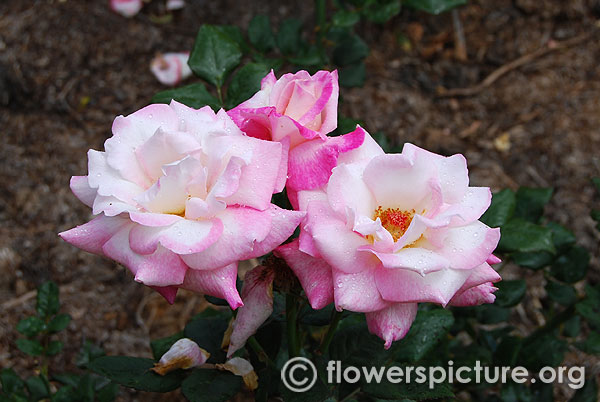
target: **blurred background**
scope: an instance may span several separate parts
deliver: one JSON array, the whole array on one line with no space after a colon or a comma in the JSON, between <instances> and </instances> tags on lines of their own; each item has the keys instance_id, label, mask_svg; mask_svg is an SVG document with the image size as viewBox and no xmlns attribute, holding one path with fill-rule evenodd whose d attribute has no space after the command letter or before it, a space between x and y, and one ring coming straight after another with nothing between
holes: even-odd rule
<instances>
[{"instance_id":1,"label":"blurred background","mask_svg":"<svg viewBox=\"0 0 600 402\"><path fill-rule=\"evenodd\" d=\"M149 340L177 332L191 316L205 308L204 297L182 291L173 306L133 280L125 269L113 262L79 250L59 240L57 233L87 221L91 212L69 192L69 177L87 173L87 149L102 149L115 115L126 115L148 104L156 92L166 89L151 73L149 63L158 53L191 50L200 24L231 24L245 29L256 14L268 14L274 27L290 16L305 21L309 32L314 23L312 2L283 1L187 0L185 8L167 14L161 1L150 2L137 16L128 19L111 11L107 0L1 0L0 11L0 368L9 367L26 376L37 364L15 347L18 319L35 311L35 288L49 278L60 285L62 310L74 318L60 338L65 344L64 352L51 365L60 371L70 369L84 339L102 346L108 354L150 355ZM360 20L354 29L369 46L364 85L340 90L340 113L349 118L360 119L370 133L382 133L391 148L410 142L442 154L464 153L468 160L472 185L491 187L493 191L521 186L555 187L555 195L546 209L547 216L574 231L579 243L592 253L588 281L599 282L599 236L589 210L598 207L590 177L600 175L600 39L597 20L600 16L599 0L473 0L452 12L435 15L405 8L382 25ZM535 289L543 290L540 272L529 271L524 275L530 291L512 320L525 327L534 322L540 308ZM162 396L122 391L119 400L178 400L178 394ZM484 78L500 68L504 74L489 82ZM470 88L466 93L447 94L453 88ZM560 48L540 54L538 48Z\"/></svg>"}]
</instances>

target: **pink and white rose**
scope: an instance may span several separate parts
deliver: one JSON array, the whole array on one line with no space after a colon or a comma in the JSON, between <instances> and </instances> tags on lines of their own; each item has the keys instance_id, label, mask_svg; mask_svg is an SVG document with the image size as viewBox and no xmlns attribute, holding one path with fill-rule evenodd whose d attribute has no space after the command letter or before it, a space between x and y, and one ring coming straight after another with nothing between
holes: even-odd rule
<instances>
[{"instance_id":1,"label":"pink and white rose","mask_svg":"<svg viewBox=\"0 0 600 402\"><path fill-rule=\"evenodd\" d=\"M151 62L150 67L152 72L158 80L160 82L165 85L174 86L192 75L192 71L188 65L189 56L189 52L180 52L178 53L166 53L157 55Z\"/></svg>"},{"instance_id":2,"label":"pink and white rose","mask_svg":"<svg viewBox=\"0 0 600 402\"><path fill-rule=\"evenodd\" d=\"M237 125L249 136L279 142L289 149L287 190L290 200L295 207L297 191L314 189L326 183L340 153L356 148L361 145L364 139L361 132L355 132L337 137L327 137L337 126L337 113L339 89L337 72L320 71L311 76L307 71L300 71L294 74L285 74L278 80L272 71L262 80L261 89L251 98L228 112Z\"/></svg>"},{"instance_id":3,"label":"pink and white rose","mask_svg":"<svg viewBox=\"0 0 600 402\"><path fill-rule=\"evenodd\" d=\"M281 144L245 136L222 109L216 114L208 107L196 110L173 101L170 105L158 104L148 106L126 117L116 117L112 129L114 135L105 142L105 152L90 150L88 154L88 176L74 176L71 180L71 189L80 200L91 207L95 218L90 222L59 234L64 240L86 251L105 256L125 265L135 276L135 280L159 291L169 302L173 302L178 287L226 299L234 310L243 304L236 289L237 261L259 257L269 252L288 238L304 216L304 212L284 210L271 203L271 196L285 179L284 153Z\"/></svg>"},{"instance_id":4,"label":"pink and white rose","mask_svg":"<svg viewBox=\"0 0 600 402\"><path fill-rule=\"evenodd\" d=\"M490 204L491 194L488 188L470 186L465 158L461 154L444 158L407 143L400 154L385 154L367 133L363 146L340 156L326 185L320 189L298 192L298 208L307 211L300 238L277 249L276 254L285 259L298 277L312 306L319 309L334 300L337 309L366 313L369 330L385 340L385 347L389 348L392 342L405 336L416 314L418 302L431 302L443 305L472 305L493 302L495 288L490 284L501 279L489 263L499 262L492 254L499 240L499 229L489 228L478 220Z\"/></svg>"}]
</instances>

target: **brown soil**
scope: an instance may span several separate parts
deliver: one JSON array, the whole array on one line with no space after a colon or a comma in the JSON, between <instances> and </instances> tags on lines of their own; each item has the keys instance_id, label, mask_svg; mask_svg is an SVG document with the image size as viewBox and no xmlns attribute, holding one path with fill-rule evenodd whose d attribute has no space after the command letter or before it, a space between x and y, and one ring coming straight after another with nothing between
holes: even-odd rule
<instances>
[{"instance_id":1,"label":"brown soil","mask_svg":"<svg viewBox=\"0 0 600 402\"><path fill-rule=\"evenodd\" d=\"M253 15L267 12L276 22L291 15L311 20L312 8L299 2L188 1L188 6L166 25L154 22L150 15L160 12L160 1L156 0L131 21L109 11L108 0L5 0L0 3L0 276L0 367L13 367L22 375L30 374L36 363L16 349L18 333L13 329L20 318L34 311L34 288L49 278L60 284L63 310L75 318L62 336L66 350L51 366L58 371L73 368L73 359L84 338L101 344L109 354L150 355L148 340L178 331L186 319L203 308L203 297L183 292L173 307L131 280L125 269L110 261L82 252L58 239L56 233L87 221L91 212L69 192L69 176L86 174L86 149L102 149L115 115L128 114L146 105L153 94L163 88L149 72L149 62L156 52L189 50L200 23L235 24L245 28ZM575 232L581 244L593 253L591 279L599 280L599 235L588 213L599 206L589 179L600 174L600 42L598 33L580 44L539 57L505 75L473 97L437 98L440 89L475 86L496 68L544 46L592 31L600 14L600 3L596 0L582 1L479 0L459 9L466 37L466 61L456 60L451 15L431 16L406 10L382 27L366 23L359 28L372 50L367 60L368 81L363 88L342 89L342 114L364 120L370 132L384 131L394 146L408 141L442 154L464 153L469 161L472 184L492 187L553 186L556 190L547 214ZM122 391L121 400L151 400L158 397ZM164 400L180 399L177 393ZM410 41L398 41L400 34Z\"/></svg>"}]
</instances>

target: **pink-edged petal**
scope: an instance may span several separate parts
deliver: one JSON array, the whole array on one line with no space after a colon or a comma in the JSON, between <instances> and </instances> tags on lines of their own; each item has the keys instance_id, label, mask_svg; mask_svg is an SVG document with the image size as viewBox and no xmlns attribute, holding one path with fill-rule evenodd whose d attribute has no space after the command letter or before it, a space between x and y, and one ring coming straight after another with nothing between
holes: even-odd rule
<instances>
[{"instance_id":1,"label":"pink-edged petal","mask_svg":"<svg viewBox=\"0 0 600 402\"><path fill-rule=\"evenodd\" d=\"M141 255L134 252L129 245L129 240L130 232L134 225L132 224L123 228L102 246L102 250L106 256L126 266L135 276L135 280L146 285L162 287L176 285L180 285L183 281L186 272L188 268L183 262L178 255L164 248L159 246L153 254L145 255Z\"/></svg>"},{"instance_id":2,"label":"pink-edged petal","mask_svg":"<svg viewBox=\"0 0 600 402\"><path fill-rule=\"evenodd\" d=\"M107 156L105 152L101 152L94 150L88 150L88 182L90 187L97 189L97 194L103 196L111 196L130 204L135 205L133 198L137 195L145 190L137 184L124 179L119 172L111 167L107 162Z\"/></svg>"},{"instance_id":3,"label":"pink-edged petal","mask_svg":"<svg viewBox=\"0 0 600 402\"><path fill-rule=\"evenodd\" d=\"M402 339L408 332L416 316L418 303L394 303L388 307L378 311L366 313L366 320L370 332L376 335L385 341L384 347L387 351L391 346L392 342Z\"/></svg>"},{"instance_id":4,"label":"pink-edged petal","mask_svg":"<svg viewBox=\"0 0 600 402\"><path fill-rule=\"evenodd\" d=\"M127 18L135 16L141 9L143 5L143 0L110 0L110 6L113 11Z\"/></svg>"},{"instance_id":5,"label":"pink-edged petal","mask_svg":"<svg viewBox=\"0 0 600 402\"><path fill-rule=\"evenodd\" d=\"M175 300L178 289L178 287L176 286L168 286L164 287L152 286L148 286L157 292L162 296L164 297L166 301L170 304L173 304Z\"/></svg>"},{"instance_id":6,"label":"pink-edged petal","mask_svg":"<svg viewBox=\"0 0 600 402\"><path fill-rule=\"evenodd\" d=\"M276 256L283 258L298 278L304 290L312 308L318 310L333 302L333 288L332 269L322 258L315 258L299 250L299 242L297 239L289 243L279 247L273 252Z\"/></svg>"},{"instance_id":7,"label":"pink-edged petal","mask_svg":"<svg viewBox=\"0 0 600 402\"><path fill-rule=\"evenodd\" d=\"M168 226L180 220L185 219L177 215L169 214L165 214L145 212L138 212L130 211L129 214L131 221L138 223L143 226L158 227Z\"/></svg>"},{"instance_id":8,"label":"pink-edged petal","mask_svg":"<svg viewBox=\"0 0 600 402\"><path fill-rule=\"evenodd\" d=\"M491 254L486 261L489 265L493 265L502 262L502 260L496 256L492 254Z\"/></svg>"},{"instance_id":9,"label":"pink-edged petal","mask_svg":"<svg viewBox=\"0 0 600 402\"><path fill-rule=\"evenodd\" d=\"M323 201L327 202L328 198L327 193L322 189L317 189L313 190L304 190L297 192L295 192L298 205L298 210L306 211L309 203L312 201ZM288 188L287 191L289 195L293 191Z\"/></svg>"},{"instance_id":10,"label":"pink-edged petal","mask_svg":"<svg viewBox=\"0 0 600 402\"><path fill-rule=\"evenodd\" d=\"M187 255L195 253L200 253L217 241L223 232L223 225L219 219L215 219L198 221L194 220L180 219L175 223L167 227L154 227L139 225L135 225L130 232L129 239L130 246L137 254L153 254L160 245L173 252L180 255Z\"/></svg>"},{"instance_id":11,"label":"pink-edged petal","mask_svg":"<svg viewBox=\"0 0 600 402\"><path fill-rule=\"evenodd\" d=\"M305 212L301 211L292 211L280 208L272 204L265 212L269 213L271 217L271 229L263 240L255 242L252 251L248 254L243 256L243 259L257 258L270 252L290 237L305 216Z\"/></svg>"},{"instance_id":12,"label":"pink-edged petal","mask_svg":"<svg viewBox=\"0 0 600 402\"><path fill-rule=\"evenodd\" d=\"M314 107L314 110L321 108L321 126L319 130L322 134L328 134L337 128L337 115L339 91L338 76L337 69L331 73L324 71L317 72L314 77L315 78L322 81L331 81L331 93L324 103L326 93L324 90L318 102L318 106Z\"/></svg>"},{"instance_id":13,"label":"pink-edged petal","mask_svg":"<svg viewBox=\"0 0 600 402\"><path fill-rule=\"evenodd\" d=\"M377 142L361 127L358 124L354 131L361 130L364 135L364 140L359 147L341 153L338 158L338 164L358 164L365 165L373 158L384 154L384 152Z\"/></svg>"},{"instance_id":14,"label":"pink-edged petal","mask_svg":"<svg viewBox=\"0 0 600 402\"><path fill-rule=\"evenodd\" d=\"M409 270L416 272L422 275L451 267L450 262L445 258L428 249L418 247L404 248L397 252L389 253L377 251L372 247L364 247L360 249L370 252L377 256L385 268Z\"/></svg>"},{"instance_id":15,"label":"pink-edged petal","mask_svg":"<svg viewBox=\"0 0 600 402\"><path fill-rule=\"evenodd\" d=\"M131 223L127 219L120 217L109 217L101 215L83 225L78 226L72 229L59 233L60 238L77 247L88 252L100 255L104 255L102 248L104 244L122 228Z\"/></svg>"},{"instance_id":16,"label":"pink-edged petal","mask_svg":"<svg viewBox=\"0 0 600 402\"><path fill-rule=\"evenodd\" d=\"M237 262L212 270L201 270L189 269L186 274L183 283L180 287L186 289L196 292L224 299L229 303L230 307L234 310L243 305L242 301L236 287L237 271Z\"/></svg>"},{"instance_id":17,"label":"pink-edged petal","mask_svg":"<svg viewBox=\"0 0 600 402\"><path fill-rule=\"evenodd\" d=\"M117 198L112 196L107 196L97 195L94 200L92 208L93 215L97 215L103 213L107 216L116 216L124 212L138 212L138 209L132 205Z\"/></svg>"},{"instance_id":18,"label":"pink-edged petal","mask_svg":"<svg viewBox=\"0 0 600 402\"><path fill-rule=\"evenodd\" d=\"M431 197L432 183L436 175L435 167L417 155L413 160L402 154L386 154L373 158L367 165L363 174L364 181L371 190L376 199L377 204L384 208L397 208L408 211L415 209L417 213L421 213L420 209L421 203Z\"/></svg>"},{"instance_id":19,"label":"pink-edged petal","mask_svg":"<svg viewBox=\"0 0 600 402\"><path fill-rule=\"evenodd\" d=\"M264 266L257 266L246 273L242 290L242 298L244 305L239 308L234 322L232 327L233 329L230 338L230 344L228 349L227 356L230 357L238 350L244 346L248 338L256 333L259 328L269 317L273 311L273 292L272 288L274 276L274 271Z\"/></svg>"},{"instance_id":20,"label":"pink-edged petal","mask_svg":"<svg viewBox=\"0 0 600 402\"><path fill-rule=\"evenodd\" d=\"M82 202L89 207L93 207L94 200L97 194L97 190L95 188L91 188L89 185L87 176L73 176L70 181L70 187L74 195Z\"/></svg>"},{"instance_id":21,"label":"pink-edged petal","mask_svg":"<svg viewBox=\"0 0 600 402\"><path fill-rule=\"evenodd\" d=\"M457 227L429 230L427 237L433 244L440 244L443 246L435 250L440 256L445 258L449 261L452 268L459 269L471 269L485 262L496 247L500 238L500 232L499 228L490 228L478 220L468 225Z\"/></svg>"},{"instance_id":22,"label":"pink-edged petal","mask_svg":"<svg viewBox=\"0 0 600 402\"><path fill-rule=\"evenodd\" d=\"M322 258L313 240L312 236L309 232L305 230L301 230L298 238L299 244L299 250L313 257L318 258Z\"/></svg>"},{"instance_id":23,"label":"pink-edged petal","mask_svg":"<svg viewBox=\"0 0 600 402\"><path fill-rule=\"evenodd\" d=\"M375 273L380 270L377 267L372 269L350 274L334 269L332 271L334 298L335 306L338 311L347 310L358 312L373 312L386 307L390 304L383 299L375 283Z\"/></svg>"},{"instance_id":24,"label":"pink-edged petal","mask_svg":"<svg viewBox=\"0 0 600 402\"><path fill-rule=\"evenodd\" d=\"M485 187L468 187L463 196L462 200L454 204L450 204L436 216L436 220L451 218L454 218L453 225L462 225L478 220L488 208L491 202L491 193L489 188Z\"/></svg>"},{"instance_id":25,"label":"pink-edged petal","mask_svg":"<svg viewBox=\"0 0 600 402\"><path fill-rule=\"evenodd\" d=\"M411 270L399 269L380 269L375 272L375 279L377 288L385 300L404 303L409 302L431 302L446 305L462 286L470 275L472 271L463 270L446 269L430 273L423 276Z\"/></svg>"},{"instance_id":26,"label":"pink-edged petal","mask_svg":"<svg viewBox=\"0 0 600 402\"><path fill-rule=\"evenodd\" d=\"M304 227L312 236L315 245L320 254L333 268L349 273L354 273L371 269L380 264L379 259L370 253L358 251L359 247L369 244L367 239L349 229L344 221L330 208L329 204L321 201L312 201L308 206L307 222Z\"/></svg>"},{"instance_id":27,"label":"pink-edged petal","mask_svg":"<svg viewBox=\"0 0 600 402\"><path fill-rule=\"evenodd\" d=\"M464 307L471 306L475 306L487 303L493 303L495 300L494 292L499 289L493 286L491 282L488 282L468 289L461 293L459 293L452 298L449 304L453 306L460 306Z\"/></svg>"},{"instance_id":28,"label":"pink-edged petal","mask_svg":"<svg viewBox=\"0 0 600 402\"><path fill-rule=\"evenodd\" d=\"M177 131L179 127L179 120L173 109L169 105L163 104L151 104L125 117L120 116L115 119L112 129L114 136L121 137L121 142L126 141L129 149L135 150L136 146L144 144L160 128L164 131Z\"/></svg>"},{"instance_id":29,"label":"pink-edged petal","mask_svg":"<svg viewBox=\"0 0 600 402\"><path fill-rule=\"evenodd\" d=\"M181 52L177 53L167 53L158 55L150 62L150 69L155 76L163 85L174 86L178 84L183 80L191 76L192 72L188 65L189 53L187 52Z\"/></svg>"},{"instance_id":30,"label":"pink-edged petal","mask_svg":"<svg viewBox=\"0 0 600 402\"><path fill-rule=\"evenodd\" d=\"M215 243L202 252L182 256L183 260L192 268L199 270L209 270L221 267L243 259L252 253L256 242L261 242L267 238L271 229L272 215L270 211L259 211L251 208L237 207L229 207L220 213L217 217L223 224L224 229L222 234Z\"/></svg>"},{"instance_id":31,"label":"pink-edged petal","mask_svg":"<svg viewBox=\"0 0 600 402\"><path fill-rule=\"evenodd\" d=\"M243 168L239 180L239 186L236 192L230 196L222 198L229 205L243 205L262 210L266 209L270 203L271 197L279 183L280 165L282 161L282 147L280 143L261 140L250 137L238 137L222 136L211 141L211 145L207 152L213 149L228 149L230 154L245 159L248 155L252 157ZM219 156L210 155L215 158Z\"/></svg>"},{"instance_id":32,"label":"pink-edged petal","mask_svg":"<svg viewBox=\"0 0 600 402\"><path fill-rule=\"evenodd\" d=\"M289 154L288 169L288 179L287 186L295 190L309 190L319 188L327 183L331 174L332 170L337 164L338 156L342 153L357 148L363 143L365 136L365 131L357 127L357 130L342 136L328 138L325 140L317 139L305 142L291 149Z\"/></svg>"},{"instance_id":33,"label":"pink-edged petal","mask_svg":"<svg viewBox=\"0 0 600 402\"><path fill-rule=\"evenodd\" d=\"M329 202L333 210L340 214L346 214L346 208L351 209L355 215L361 215L370 218L372 217L377 207L373 195L362 179L362 170L356 165L349 165L343 164L334 168L328 183L326 190Z\"/></svg>"},{"instance_id":34,"label":"pink-edged petal","mask_svg":"<svg viewBox=\"0 0 600 402\"><path fill-rule=\"evenodd\" d=\"M470 288L478 286L485 283L490 282L494 283L499 281L502 279L498 273L488 263L484 263L469 272L471 273L463 285L458 291L459 294Z\"/></svg>"},{"instance_id":35,"label":"pink-edged petal","mask_svg":"<svg viewBox=\"0 0 600 402\"><path fill-rule=\"evenodd\" d=\"M274 191L274 193L280 193L285 187L287 182L288 174L288 160L289 158L290 140L288 136L280 141L282 145L282 156L277 179Z\"/></svg>"}]
</instances>

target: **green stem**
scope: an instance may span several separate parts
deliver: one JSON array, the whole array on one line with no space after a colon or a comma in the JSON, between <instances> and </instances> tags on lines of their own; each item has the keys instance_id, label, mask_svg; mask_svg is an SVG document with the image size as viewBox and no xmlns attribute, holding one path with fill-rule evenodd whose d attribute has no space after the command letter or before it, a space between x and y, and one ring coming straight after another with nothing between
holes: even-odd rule
<instances>
[{"instance_id":1,"label":"green stem","mask_svg":"<svg viewBox=\"0 0 600 402\"><path fill-rule=\"evenodd\" d=\"M294 296L290 294L286 294L286 307L287 329L287 335L289 356L290 358L300 356L300 347L298 335L297 321L298 313L298 308L296 300Z\"/></svg>"},{"instance_id":2,"label":"green stem","mask_svg":"<svg viewBox=\"0 0 600 402\"><path fill-rule=\"evenodd\" d=\"M266 352L254 336L253 336L248 339L248 344L254 351L258 356L259 360L263 362L269 366L270 367L275 367L275 365Z\"/></svg>"},{"instance_id":3,"label":"green stem","mask_svg":"<svg viewBox=\"0 0 600 402\"><path fill-rule=\"evenodd\" d=\"M220 85L217 85L216 88L219 102L222 108L223 106L224 108L224 104L221 87Z\"/></svg>"},{"instance_id":4,"label":"green stem","mask_svg":"<svg viewBox=\"0 0 600 402\"><path fill-rule=\"evenodd\" d=\"M342 312L338 312L337 310L334 310L329 325L328 330L319 348L319 352L323 354L327 352L329 346L334 336L336 330L340 321L342 316Z\"/></svg>"}]
</instances>

